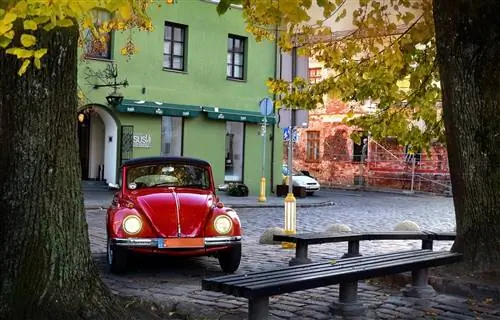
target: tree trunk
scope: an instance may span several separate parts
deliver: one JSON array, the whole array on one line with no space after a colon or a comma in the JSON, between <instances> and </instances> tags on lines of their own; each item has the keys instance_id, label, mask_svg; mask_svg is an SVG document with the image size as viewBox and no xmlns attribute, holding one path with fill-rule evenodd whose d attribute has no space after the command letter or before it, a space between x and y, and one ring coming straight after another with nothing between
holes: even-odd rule
<instances>
[{"instance_id":1,"label":"tree trunk","mask_svg":"<svg viewBox=\"0 0 500 320\"><path fill-rule=\"evenodd\" d=\"M39 46L48 48L48 55L42 59L42 69L38 70L32 65L23 77L16 75L21 63L13 56L0 49L0 191L1 198L0 215L0 319L56 319L117 318L123 316L120 305L101 281L91 255L81 187L76 132L77 84L77 27L56 29L50 32L37 32Z\"/></svg>"},{"instance_id":2,"label":"tree trunk","mask_svg":"<svg viewBox=\"0 0 500 320\"><path fill-rule=\"evenodd\" d=\"M447 139L448 153L456 215L457 237L452 250L464 253L466 267L472 271L489 271L500 268L500 62L500 21L497 16L500 11L500 0L434 0L434 15L436 32L437 52L443 96L443 113Z\"/></svg>"}]
</instances>

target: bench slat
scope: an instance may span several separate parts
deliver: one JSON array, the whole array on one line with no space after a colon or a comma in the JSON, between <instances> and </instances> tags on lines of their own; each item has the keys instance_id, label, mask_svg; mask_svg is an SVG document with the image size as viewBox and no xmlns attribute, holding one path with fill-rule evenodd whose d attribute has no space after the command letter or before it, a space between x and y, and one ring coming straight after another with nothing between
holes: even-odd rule
<instances>
[{"instance_id":1,"label":"bench slat","mask_svg":"<svg viewBox=\"0 0 500 320\"><path fill-rule=\"evenodd\" d=\"M278 281L281 279L286 279L295 278L314 273L329 272L333 272L340 269L357 268L365 266L369 266L381 263L389 263L392 261L404 259L416 259L433 253L420 250L417 252L413 251L402 254L399 252L391 255L389 254L382 256L374 256L360 257L337 260L334 264L325 262L316 264L310 268L305 267L298 270L280 269L264 273L249 274L245 277L238 277L231 280L227 279L223 281L225 285L229 285L244 286L248 283L254 283L260 281Z\"/></svg>"},{"instance_id":2,"label":"bench slat","mask_svg":"<svg viewBox=\"0 0 500 320\"><path fill-rule=\"evenodd\" d=\"M263 296L268 296L313 288L319 286L324 286L336 284L342 282L360 280L385 275L409 271L413 269L423 268L461 261L462 255L448 252L434 252L426 250L418 250L422 253L413 252L413 255L402 256L397 253L385 255L383 259L379 256L343 259L334 264L326 263L311 264L265 272L259 272L236 276L227 276L202 280L202 289L222 292L236 296L249 298ZM358 264L347 264L348 260L352 262L358 262ZM379 260L371 260L376 257Z\"/></svg>"},{"instance_id":3,"label":"bench slat","mask_svg":"<svg viewBox=\"0 0 500 320\"><path fill-rule=\"evenodd\" d=\"M413 255L427 251L420 250L412 250L388 253L378 255L368 256L353 257L340 259L336 260L336 265L342 265L354 263L358 263L358 260L371 261L375 259L383 259L387 257L401 257L407 255ZM310 270L316 266L323 266L325 262L316 262L318 263L305 264L288 267L284 268L258 272L250 273L243 275L246 277L268 277L272 274L276 274L277 272L281 272L286 274L291 273L295 273L300 272L301 269L305 269ZM231 281L235 279L239 279L243 276L240 274L235 274L231 275L227 275L209 278L210 282L219 282L217 281L226 282Z\"/></svg>"},{"instance_id":4,"label":"bench slat","mask_svg":"<svg viewBox=\"0 0 500 320\"><path fill-rule=\"evenodd\" d=\"M326 263L323 269L318 269L311 272L304 272L301 274L297 274L285 277L262 279L254 281L230 284L232 283L227 283L225 284L241 287L248 287L246 288L258 287L262 285L273 285L273 283L283 283L306 280L309 278L321 277L333 274L347 274L361 270L370 270L379 268L390 267L394 265L404 264L409 264L440 258L433 254L427 254L418 256L374 261L347 266L339 266ZM442 256L446 256L449 254L445 252Z\"/></svg>"},{"instance_id":5,"label":"bench slat","mask_svg":"<svg viewBox=\"0 0 500 320\"><path fill-rule=\"evenodd\" d=\"M237 288L243 296L250 296L255 295L259 296L266 295L272 295L314 288L319 285L323 286L337 284L341 282L345 282L356 281L391 274L399 273L407 271L456 262L461 259L461 255L449 254L439 257L432 257L422 258L418 260L409 260L394 261L390 263L364 267L359 269L349 270L344 270L334 273L327 273L320 276L314 275L306 278L289 280L278 285L275 283L269 283L249 286L241 288Z\"/></svg>"},{"instance_id":6,"label":"bench slat","mask_svg":"<svg viewBox=\"0 0 500 320\"><path fill-rule=\"evenodd\" d=\"M288 235L284 234L277 234L273 236L273 241L280 241L296 243L301 242L309 244L316 244L331 243L351 241L390 240L421 240L432 239L440 234L425 232L403 231L395 231L391 232L377 232L355 233L351 233L339 235L328 233L314 233L292 234ZM445 235L449 237L454 234L452 233ZM437 240L441 239L434 239Z\"/></svg>"}]
</instances>

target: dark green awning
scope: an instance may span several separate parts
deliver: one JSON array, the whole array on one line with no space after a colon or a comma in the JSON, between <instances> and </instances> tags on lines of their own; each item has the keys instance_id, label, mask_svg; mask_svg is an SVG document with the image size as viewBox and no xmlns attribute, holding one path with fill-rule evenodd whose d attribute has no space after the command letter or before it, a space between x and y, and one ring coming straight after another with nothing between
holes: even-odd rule
<instances>
[{"instance_id":1,"label":"dark green awning","mask_svg":"<svg viewBox=\"0 0 500 320\"><path fill-rule=\"evenodd\" d=\"M191 117L197 117L202 110L202 106L184 105L156 102L124 99L122 103L117 107L117 111L125 113L138 113L162 116Z\"/></svg>"},{"instance_id":2,"label":"dark green awning","mask_svg":"<svg viewBox=\"0 0 500 320\"><path fill-rule=\"evenodd\" d=\"M264 122L264 116L257 112L241 110L211 107L203 107L203 111L206 112L209 119L229 121L245 122L250 123L258 123L260 124ZM268 124L275 124L276 120L274 115L271 115L266 118Z\"/></svg>"}]
</instances>

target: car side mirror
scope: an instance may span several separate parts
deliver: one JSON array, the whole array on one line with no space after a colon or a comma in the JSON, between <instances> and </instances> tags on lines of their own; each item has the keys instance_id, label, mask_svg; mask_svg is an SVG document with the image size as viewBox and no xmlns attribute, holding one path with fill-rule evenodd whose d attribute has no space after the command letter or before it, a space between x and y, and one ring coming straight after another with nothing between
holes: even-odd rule
<instances>
[{"instance_id":1,"label":"car side mirror","mask_svg":"<svg viewBox=\"0 0 500 320\"><path fill-rule=\"evenodd\" d=\"M108 189L111 190L119 190L120 188L121 187L117 184L109 183L108 185Z\"/></svg>"}]
</instances>

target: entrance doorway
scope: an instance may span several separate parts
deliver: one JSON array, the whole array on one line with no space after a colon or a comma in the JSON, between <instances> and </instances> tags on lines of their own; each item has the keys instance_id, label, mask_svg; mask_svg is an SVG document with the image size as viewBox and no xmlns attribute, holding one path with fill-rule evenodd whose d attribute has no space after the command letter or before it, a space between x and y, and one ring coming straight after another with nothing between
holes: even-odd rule
<instances>
[{"instance_id":1,"label":"entrance doorway","mask_svg":"<svg viewBox=\"0 0 500 320\"><path fill-rule=\"evenodd\" d=\"M92 180L115 184L117 172L117 148L118 126L115 120L106 108L102 106L91 105L86 107L78 112L77 116L78 122L78 133L79 155L81 166L82 180Z\"/></svg>"},{"instance_id":2,"label":"entrance doorway","mask_svg":"<svg viewBox=\"0 0 500 320\"><path fill-rule=\"evenodd\" d=\"M79 156L81 168L81 176L83 180L89 180L89 158L90 136L90 114L87 112L79 112L78 115L78 136L79 152Z\"/></svg>"}]
</instances>

